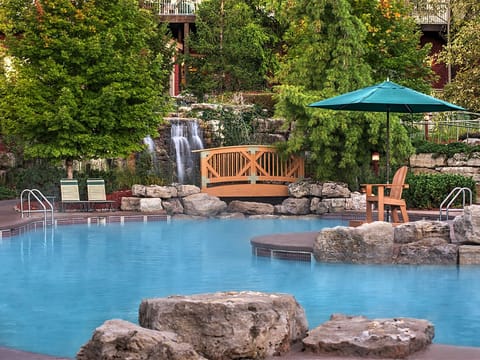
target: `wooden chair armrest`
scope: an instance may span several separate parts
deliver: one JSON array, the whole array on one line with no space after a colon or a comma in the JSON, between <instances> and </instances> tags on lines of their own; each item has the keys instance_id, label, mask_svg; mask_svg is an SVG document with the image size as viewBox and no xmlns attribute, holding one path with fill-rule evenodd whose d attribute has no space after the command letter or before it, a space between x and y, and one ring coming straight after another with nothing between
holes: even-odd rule
<instances>
[{"instance_id":1,"label":"wooden chair armrest","mask_svg":"<svg viewBox=\"0 0 480 360\"><path fill-rule=\"evenodd\" d=\"M379 192L383 192L385 191L385 187L389 184L361 184L362 187L365 187L366 196L373 196L373 188L377 187Z\"/></svg>"}]
</instances>

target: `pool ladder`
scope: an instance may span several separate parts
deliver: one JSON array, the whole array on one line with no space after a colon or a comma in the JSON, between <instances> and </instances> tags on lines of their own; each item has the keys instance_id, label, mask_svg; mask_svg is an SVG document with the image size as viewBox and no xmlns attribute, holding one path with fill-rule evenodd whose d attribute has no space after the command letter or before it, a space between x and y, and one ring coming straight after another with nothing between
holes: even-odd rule
<instances>
[{"instance_id":1,"label":"pool ladder","mask_svg":"<svg viewBox=\"0 0 480 360\"><path fill-rule=\"evenodd\" d=\"M26 217L30 217L32 213L42 212L44 215L44 227L46 228L47 225L54 225L54 207L52 203L44 196L42 192L37 189L26 189L21 192L20 200L21 212L22 218ZM32 200L41 205L41 209L32 209ZM47 220L48 214L50 215L50 224ZM24 202L28 203L27 204L27 209L24 208Z\"/></svg>"},{"instance_id":2,"label":"pool ladder","mask_svg":"<svg viewBox=\"0 0 480 360\"><path fill-rule=\"evenodd\" d=\"M440 206L439 213L439 220L442 221L442 216L443 210L445 210L446 220L450 219L449 218L449 209L456 199L462 194L463 198L462 199L462 209L464 209L466 201L466 194L469 193L469 205L473 204L472 203L472 190L467 187L455 187L447 196L443 201Z\"/></svg>"}]
</instances>

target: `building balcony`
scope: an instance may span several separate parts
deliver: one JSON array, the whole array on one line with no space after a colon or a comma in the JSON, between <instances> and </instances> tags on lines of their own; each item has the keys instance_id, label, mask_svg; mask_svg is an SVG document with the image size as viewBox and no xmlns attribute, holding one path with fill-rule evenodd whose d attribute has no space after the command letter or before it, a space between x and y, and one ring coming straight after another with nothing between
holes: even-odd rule
<instances>
[{"instance_id":1,"label":"building balcony","mask_svg":"<svg viewBox=\"0 0 480 360\"><path fill-rule=\"evenodd\" d=\"M202 0L140 0L140 6L149 9L153 9L155 14L159 16L193 16L198 6Z\"/></svg>"},{"instance_id":2,"label":"building balcony","mask_svg":"<svg viewBox=\"0 0 480 360\"><path fill-rule=\"evenodd\" d=\"M439 28L443 27L447 25L449 21L449 2L444 0L435 0L425 1L413 0L413 16L420 25L424 28L426 27Z\"/></svg>"}]
</instances>

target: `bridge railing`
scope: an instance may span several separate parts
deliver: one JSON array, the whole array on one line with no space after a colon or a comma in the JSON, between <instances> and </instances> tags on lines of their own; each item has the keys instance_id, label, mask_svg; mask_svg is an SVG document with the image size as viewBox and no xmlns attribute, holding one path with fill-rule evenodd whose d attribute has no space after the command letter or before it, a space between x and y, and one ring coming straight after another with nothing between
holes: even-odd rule
<instances>
[{"instance_id":1,"label":"bridge railing","mask_svg":"<svg viewBox=\"0 0 480 360\"><path fill-rule=\"evenodd\" d=\"M304 177L304 159L300 157L294 157L282 158L274 146L253 145L249 146L235 146L197 150L200 154L200 169L202 182L201 186L202 192L221 197L273 197L288 196L288 184Z\"/></svg>"}]
</instances>

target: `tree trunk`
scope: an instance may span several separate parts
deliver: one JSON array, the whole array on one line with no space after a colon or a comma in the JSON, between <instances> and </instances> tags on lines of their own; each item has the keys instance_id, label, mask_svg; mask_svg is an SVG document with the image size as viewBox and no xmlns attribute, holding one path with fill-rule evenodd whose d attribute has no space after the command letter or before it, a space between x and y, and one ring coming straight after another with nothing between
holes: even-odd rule
<instances>
[{"instance_id":1,"label":"tree trunk","mask_svg":"<svg viewBox=\"0 0 480 360\"><path fill-rule=\"evenodd\" d=\"M67 158L65 161L65 165L67 174L67 178L69 179L73 179L73 159L71 158Z\"/></svg>"}]
</instances>

